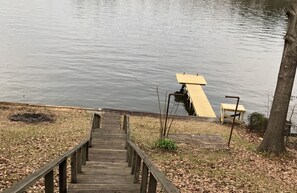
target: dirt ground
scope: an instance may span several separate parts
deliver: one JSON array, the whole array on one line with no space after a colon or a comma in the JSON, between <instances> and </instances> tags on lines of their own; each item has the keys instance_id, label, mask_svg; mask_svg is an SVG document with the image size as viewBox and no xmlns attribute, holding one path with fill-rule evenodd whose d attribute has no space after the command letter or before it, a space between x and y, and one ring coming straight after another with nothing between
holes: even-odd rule
<instances>
[{"instance_id":1,"label":"dirt ground","mask_svg":"<svg viewBox=\"0 0 297 193\"><path fill-rule=\"evenodd\" d=\"M64 153L76 145L86 137L87 132L90 127L91 114L84 110L48 107L36 107L0 104L0 188L1 191L43 166L53 159ZM28 123L19 121L12 121L11 116L19 114L23 114L24 113L35 115L39 114L49 116L51 119L44 122L36 122L32 121ZM41 180L36 186L31 188L30 192L43 192L38 185L43 183Z\"/></svg>"},{"instance_id":2,"label":"dirt ground","mask_svg":"<svg viewBox=\"0 0 297 193\"><path fill-rule=\"evenodd\" d=\"M179 142L177 151L167 151L156 149L155 144L159 135L160 121L158 118L134 116L130 118L132 140L141 147L141 148L168 177L183 193L204 192L277 192L297 192L297 164L296 162L297 154L296 150L288 148L285 155L278 157L265 155L257 153L256 149L261 142L261 138L257 135L250 133L242 126L237 126L233 133L230 149L207 149L194 145ZM175 120L172 125L170 134L202 134L219 135L227 142L230 132L230 126L195 120L183 119L185 120Z\"/></svg>"},{"instance_id":3,"label":"dirt ground","mask_svg":"<svg viewBox=\"0 0 297 193\"><path fill-rule=\"evenodd\" d=\"M250 133L242 126L237 126L234 131L230 149L224 149L203 148L194 144L184 143L178 143L178 151L164 151L154 148L159 135L160 122L158 118L139 116L130 116L132 140L141 148L181 191L186 193L201 192L297 192L297 166L296 162L297 154L296 150L288 148L285 155L277 157L257 153L256 149L262 140L257 135ZM13 106L0 104L0 192L4 189L40 168L54 158L62 154L76 145L85 137L90 126L91 114L84 110L74 109L45 107ZM191 119L182 119L173 121L170 134L189 134L218 135L227 143L231 126ZM24 113L49 115L51 121L36 123L28 123L16 121L11 121L10 116ZM27 192L44 192L41 188L44 181L40 180Z\"/></svg>"}]
</instances>

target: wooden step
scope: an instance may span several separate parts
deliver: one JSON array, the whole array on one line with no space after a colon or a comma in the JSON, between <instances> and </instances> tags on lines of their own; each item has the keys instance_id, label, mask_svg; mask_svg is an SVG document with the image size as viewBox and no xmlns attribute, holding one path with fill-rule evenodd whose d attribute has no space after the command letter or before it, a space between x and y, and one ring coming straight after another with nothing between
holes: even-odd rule
<instances>
[{"instance_id":1,"label":"wooden step","mask_svg":"<svg viewBox=\"0 0 297 193\"><path fill-rule=\"evenodd\" d=\"M125 161L120 161L115 163L111 163L109 164L105 162L95 161L87 161L87 165L91 167L92 166L104 166L102 167L107 166L127 166L127 162Z\"/></svg>"},{"instance_id":2,"label":"wooden step","mask_svg":"<svg viewBox=\"0 0 297 193\"><path fill-rule=\"evenodd\" d=\"M112 130L117 131L123 131L123 129L119 126L121 125L104 125L100 128L95 128L94 131L97 131L98 129L101 130L108 131Z\"/></svg>"},{"instance_id":3,"label":"wooden step","mask_svg":"<svg viewBox=\"0 0 297 193\"><path fill-rule=\"evenodd\" d=\"M95 175L82 175L78 177L78 183L95 184L114 184L116 181L116 184L132 184L133 182L134 177L132 175L128 176L109 175L102 176L96 175Z\"/></svg>"},{"instance_id":4,"label":"wooden step","mask_svg":"<svg viewBox=\"0 0 297 193\"><path fill-rule=\"evenodd\" d=\"M106 162L87 161L85 166L82 166L83 169L99 169L103 170L107 169L114 170L120 170L124 169L123 170L128 168L130 170L131 168L127 166L127 162L126 161L122 161L110 163Z\"/></svg>"},{"instance_id":5,"label":"wooden step","mask_svg":"<svg viewBox=\"0 0 297 193\"><path fill-rule=\"evenodd\" d=\"M67 191L70 193L138 193L141 191L139 190L115 190L117 191L113 190L88 190L74 189L76 190Z\"/></svg>"},{"instance_id":6,"label":"wooden step","mask_svg":"<svg viewBox=\"0 0 297 193\"><path fill-rule=\"evenodd\" d=\"M101 139L93 138L92 140L92 144L95 144L93 145L98 144L125 144L126 142L125 140L121 139L104 138Z\"/></svg>"},{"instance_id":7,"label":"wooden step","mask_svg":"<svg viewBox=\"0 0 297 193\"><path fill-rule=\"evenodd\" d=\"M110 141L106 140L102 141L104 140L93 140L92 143L92 147L91 149L88 150L91 150L92 148L96 148L109 149L120 149L124 150L125 149L125 145L126 143L122 141L116 140Z\"/></svg>"},{"instance_id":8,"label":"wooden step","mask_svg":"<svg viewBox=\"0 0 297 193\"><path fill-rule=\"evenodd\" d=\"M117 128L115 129L97 128L99 129L95 129L92 134L126 134L124 130L122 129Z\"/></svg>"},{"instance_id":9,"label":"wooden step","mask_svg":"<svg viewBox=\"0 0 297 193\"><path fill-rule=\"evenodd\" d=\"M123 177L127 177L131 176L131 168L127 168L122 170L123 171L112 169L100 169L88 168L84 168L80 174L79 176L95 176L94 179L97 176L113 176L117 177L118 176L122 178Z\"/></svg>"},{"instance_id":10,"label":"wooden step","mask_svg":"<svg viewBox=\"0 0 297 193\"><path fill-rule=\"evenodd\" d=\"M104 140L117 139L126 140L126 135L124 134L120 134L116 135L112 134L111 135L107 134L104 135L100 134L94 134L93 133L92 138L96 138L97 140L99 139L100 141L100 139Z\"/></svg>"},{"instance_id":11,"label":"wooden step","mask_svg":"<svg viewBox=\"0 0 297 193\"><path fill-rule=\"evenodd\" d=\"M110 117L103 117L102 120L102 124L116 124L120 125L120 117L112 116L108 116Z\"/></svg>"},{"instance_id":12,"label":"wooden step","mask_svg":"<svg viewBox=\"0 0 297 193\"><path fill-rule=\"evenodd\" d=\"M96 149L92 148L89 151L89 160L100 161L111 161L122 160L126 160L126 154L127 154L125 150L118 151L103 149L105 150L100 149Z\"/></svg>"},{"instance_id":13,"label":"wooden step","mask_svg":"<svg viewBox=\"0 0 297 193\"><path fill-rule=\"evenodd\" d=\"M111 154L118 153L126 153L126 150L112 149L105 149L94 147L90 149L89 148L89 153L96 153L100 154L111 153Z\"/></svg>"},{"instance_id":14,"label":"wooden step","mask_svg":"<svg viewBox=\"0 0 297 193\"><path fill-rule=\"evenodd\" d=\"M138 184L117 184L116 180L115 182L114 180L114 184L69 184L69 187L70 191L68 192L82 192L78 190L84 190L84 192L89 192L112 193L110 192L114 193L131 192L133 191L134 192L140 191L140 185Z\"/></svg>"},{"instance_id":15,"label":"wooden step","mask_svg":"<svg viewBox=\"0 0 297 193\"><path fill-rule=\"evenodd\" d=\"M89 161L87 161L85 166L82 166L82 173L79 173L77 177L78 181L76 184L69 184L68 191L70 193L140 193L140 184L133 184L133 175L131 175L131 167L128 167L126 160L127 152L125 148L126 142L126 135L124 130L120 128L120 118L119 114L109 113L103 113L102 123L101 128L97 128L93 131L92 140L92 148L89 149Z\"/></svg>"},{"instance_id":16,"label":"wooden step","mask_svg":"<svg viewBox=\"0 0 297 193\"><path fill-rule=\"evenodd\" d=\"M94 132L93 131L92 136L100 136L98 137L103 136L112 136L110 135L119 136L126 136L126 133L124 131L118 130L105 130L107 131L103 130L98 130Z\"/></svg>"},{"instance_id":17,"label":"wooden step","mask_svg":"<svg viewBox=\"0 0 297 193\"><path fill-rule=\"evenodd\" d=\"M125 156L126 154L126 150L114 149L103 149L94 147L90 149L89 150L89 154L97 154L102 156L106 155L113 156Z\"/></svg>"}]
</instances>

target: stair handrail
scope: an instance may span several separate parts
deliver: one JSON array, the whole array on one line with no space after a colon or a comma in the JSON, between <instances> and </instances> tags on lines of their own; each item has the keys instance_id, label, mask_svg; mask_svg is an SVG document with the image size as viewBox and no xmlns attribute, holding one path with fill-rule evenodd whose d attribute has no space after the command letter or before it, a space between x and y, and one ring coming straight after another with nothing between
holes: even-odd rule
<instances>
[{"instance_id":1,"label":"stair handrail","mask_svg":"<svg viewBox=\"0 0 297 193\"><path fill-rule=\"evenodd\" d=\"M127 135L126 142L127 154L127 158L128 166L131 167L131 172L134 176L133 182L136 183L140 182L141 188L139 193L155 193L157 189L157 183L159 182L163 188L164 191L168 193L181 193L175 186L157 167L139 147L133 143L130 139L130 124L128 115L124 115L124 121L123 128ZM141 181L140 178L140 170L142 164L142 168Z\"/></svg>"},{"instance_id":2,"label":"stair handrail","mask_svg":"<svg viewBox=\"0 0 297 193\"><path fill-rule=\"evenodd\" d=\"M97 128L100 128L101 119L101 115L98 113L94 113L91 120L91 126L88 134L85 140L84 140L75 147L65 153L47 164L35 172L19 181L10 187L4 190L2 193L22 193L40 179L44 177L45 187L45 193L54 193L54 168L58 166L59 168L59 193L67 193L67 159L71 156L71 183L77 183L77 173L82 173L82 165L85 165L88 158L88 152L89 152L88 148L92 146L92 131Z\"/></svg>"}]
</instances>

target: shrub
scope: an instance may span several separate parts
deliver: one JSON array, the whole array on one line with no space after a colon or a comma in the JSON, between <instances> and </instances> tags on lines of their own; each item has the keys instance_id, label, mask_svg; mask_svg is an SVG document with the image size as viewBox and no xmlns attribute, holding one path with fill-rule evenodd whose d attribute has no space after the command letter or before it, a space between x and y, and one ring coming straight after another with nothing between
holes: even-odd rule
<instances>
[{"instance_id":1,"label":"shrub","mask_svg":"<svg viewBox=\"0 0 297 193\"><path fill-rule=\"evenodd\" d=\"M176 143L172 140L168 138L160 138L162 139L158 139L156 143L156 147L160 149L169 150L176 150L177 148L177 147Z\"/></svg>"},{"instance_id":2,"label":"shrub","mask_svg":"<svg viewBox=\"0 0 297 193\"><path fill-rule=\"evenodd\" d=\"M268 118L264 115L260 113L256 112L251 113L248 117L248 119L249 125L248 123L248 128L250 131L257 132L261 134L264 134L265 131L267 126L268 120Z\"/></svg>"}]
</instances>

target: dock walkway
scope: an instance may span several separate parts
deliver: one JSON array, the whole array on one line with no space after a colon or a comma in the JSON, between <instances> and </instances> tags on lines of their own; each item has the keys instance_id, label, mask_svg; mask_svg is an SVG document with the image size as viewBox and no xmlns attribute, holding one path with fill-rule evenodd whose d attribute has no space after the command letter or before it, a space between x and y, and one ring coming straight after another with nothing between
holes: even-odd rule
<instances>
[{"instance_id":1,"label":"dock walkway","mask_svg":"<svg viewBox=\"0 0 297 193\"><path fill-rule=\"evenodd\" d=\"M182 88L181 91L185 90L187 92L188 98L190 102L190 107L193 108L194 112L195 115L201 117L212 118L216 118L216 115L206 95L203 90L201 85L205 85L207 84L203 76L199 75L180 74L176 74L177 81L181 84L182 84Z\"/></svg>"},{"instance_id":2,"label":"dock walkway","mask_svg":"<svg viewBox=\"0 0 297 193\"><path fill-rule=\"evenodd\" d=\"M188 95L190 98L191 103L193 107L195 114L201 117L205 117L216 118L216 115L212 108L210 103L201 86L199 85L190 84L186 84L186 88L188 93Z\"/></svg>"},{"instance_id":3,"label":"dock walkway","mask_svg":"<svg viewBox=\"0 0 297 193\"><path fill-rule=\"evenodd\" d=\"M120 115L116 113L109 113L105 112L103 115L101 128L95 128L93 132L92 148L89 149L89 160L82 169L82 173L78 174L77 179L77 183L69 184L68 191L70 193L115 193L135 193L140 191L140 184L133 184L133 175L131 175L131 169L126 161L126 157L127 153L125 147L126 139L126 135L124 130L120 128Z\"/></svg>"}]
</instances>

